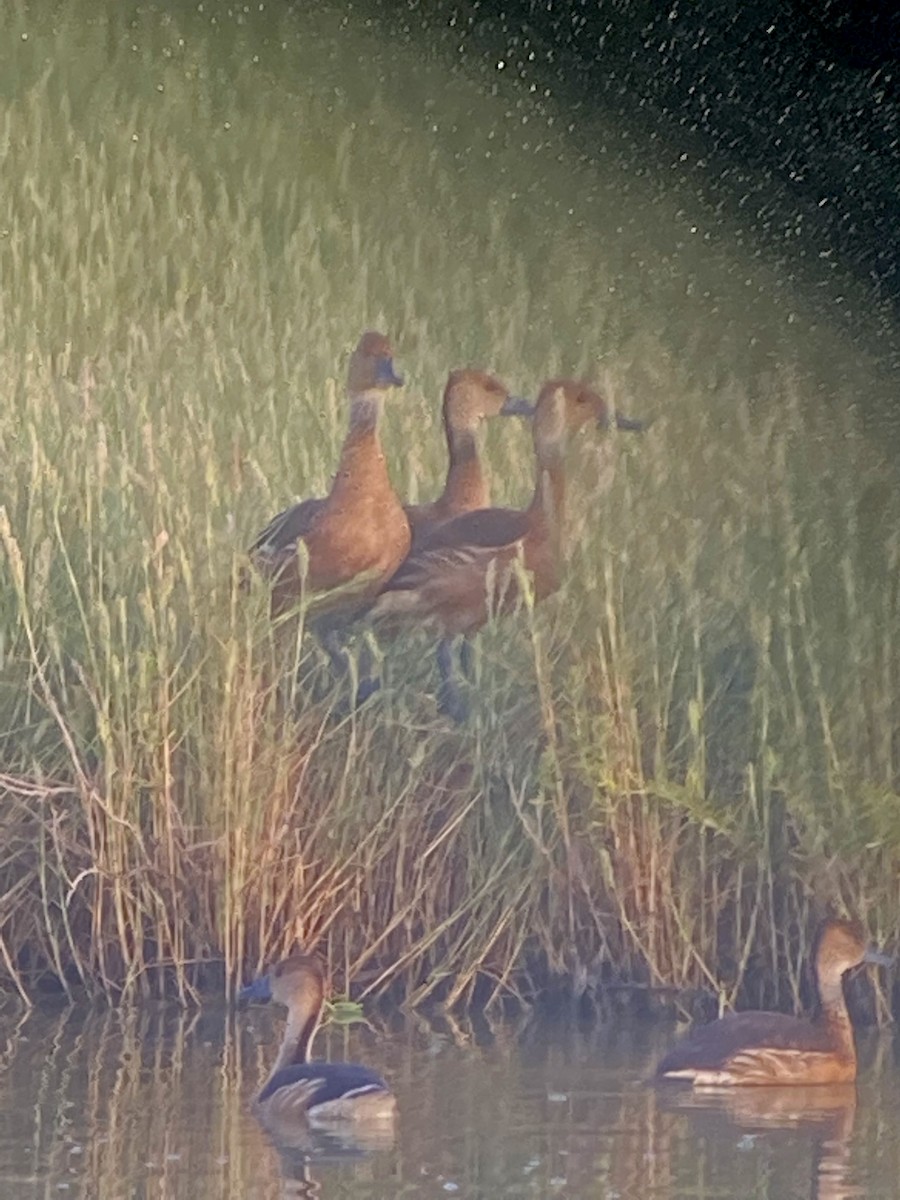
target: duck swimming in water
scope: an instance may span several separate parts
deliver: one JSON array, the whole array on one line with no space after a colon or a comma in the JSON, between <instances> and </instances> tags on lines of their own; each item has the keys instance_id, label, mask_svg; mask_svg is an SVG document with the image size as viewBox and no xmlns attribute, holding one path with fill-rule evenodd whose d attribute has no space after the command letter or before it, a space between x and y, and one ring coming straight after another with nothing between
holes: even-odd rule
<instances>
[{"instance_id":1,"label":"duck swimming in water","mask_svg":"<svg viewBox=\"0 0 900 1200\"><path fill-rule=\"evenodd\" d=\"M386 1083L374 1070L359 1064L309 1061L310 1047L320 1022L325 995L324 975L320 963L312 956L296 954L272 966L262 975L239 992L238 1002L275 1002L287 1008L287 1021L279 1054L269 1076L253 1104L261 1121L276 1137L279 1129L287 1133L300 1121L321 1128L349 1122L392 1121L396 1110L396 1102Z\"/></svg>"},{"instance_id":2,"label":"duck swimming in water","mask_svg":"<svg viewBox=\"0 0 900 1200\"><path fill-rule=\"evenodd\" d=\"M820 1002L820 1013L812 1019L772 1012L750 1011L731 1014L689 1032L666 1054L656 1068L655 1080L690 1081L695 1087L817 1085L853 1082L858 1069L853 1031L843 991L843 976L862 963L889 965L893 959L868 947L860 925L844 920L829 920L820 929L814 954L814 967Z\"/></svg>"}]
</instances>

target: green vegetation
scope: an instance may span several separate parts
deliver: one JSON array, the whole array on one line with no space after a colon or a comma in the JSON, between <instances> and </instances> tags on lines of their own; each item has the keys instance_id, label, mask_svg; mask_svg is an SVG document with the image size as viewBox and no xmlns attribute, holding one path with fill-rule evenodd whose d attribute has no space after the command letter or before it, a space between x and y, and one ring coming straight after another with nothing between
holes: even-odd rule
<instances>
[{"instance_id":1,"label":"green vegetation","mask_svg":"<svg viewBox=\"0 0 900 1200\"><path fill-rule=\"evenodd\" d=\"M23 992L47 976L112 997L175 991L184 998L209 979L203 964L223 962L226 980L301 941L324 952L355 997L391 992L412 1004L529 995L558 976L580 988L608 980L707 988L787 1005L798 993L805 935L827 906L859 913L882 941L899 932L900 504L894 471L860 428L853 401L884 388L876 363L782 284L773 267L732 259L724 223L704 238L702 207L613 161L602 176L566 158L548 107L512 89L489 96L457 74L444 107L420 119L426 77L413 48L382 49L376 30L340 29L340 13L256 26L109 9L98 23L75 1L0 15L0 126L5 174L0 210L0 450L0 572L0 972ZM385 692L353 719L334 719L339 688L314 697L294 663L317 664L315 646L270 631L262 590L237 587L249 537L288 499L324 490L344 429L340 384L350 346L372 324L390 331L411 385L392 402L384 435L399 490L438 489L444 466L437 405L446 369L470 360L494 368L521 392L560 370L593 372L630 412L663 417L640 442L581 443L573 467L572 580L556 600L484 633L472 723L456 730L436 715L427 643L415 637L384 649ZM498 499L521 504L532 481L527 430L505 426L488 433Z\"/></svg>"}]
</instances>

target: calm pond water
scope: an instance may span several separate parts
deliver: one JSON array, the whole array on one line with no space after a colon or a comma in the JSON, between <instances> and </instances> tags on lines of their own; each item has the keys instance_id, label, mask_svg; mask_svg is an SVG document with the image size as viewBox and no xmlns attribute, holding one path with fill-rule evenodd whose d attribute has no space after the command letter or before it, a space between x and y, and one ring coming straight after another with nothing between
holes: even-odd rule
<instances>
[{"instance_id":1,"label":"calm pond water","mask_svg":"<svg viewBox=\"0 0 900 1200\"><path fill-rule=\"evenodd\" d=\"M5 1014L0 1022L0 1194L21 1197L226 1197L265 1198L320 1193L323 1197L458 1196L465 1197L784 1197L895 1196L900 1160L896 1128L900 1082L889 1038L863 1038L860 1087L733 1095L700 1102L687 1091L647 1088L641 1082L672 1031L653 1025L598 1024L578 1029L523 1022L463 1027L409 1020L379 1033L362 1025L321 1034L316 1052L362 1059L387 1073L398 1096L400 1115L394 1145L373 1148L312 1142L280 1157L255 1122L248 1104L270 1061L280 1026L272 1013L254 1010L231 1016L222 1009L187 1015L171 1008L140 1011Z\"/></svg>"}]
</instances>

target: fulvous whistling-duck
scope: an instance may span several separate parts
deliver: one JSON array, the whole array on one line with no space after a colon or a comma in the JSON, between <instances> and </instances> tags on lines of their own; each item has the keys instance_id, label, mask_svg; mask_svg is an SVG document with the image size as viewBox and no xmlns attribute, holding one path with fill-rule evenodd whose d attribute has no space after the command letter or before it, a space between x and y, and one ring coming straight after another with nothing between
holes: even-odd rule
<instances>
[{"instance_id":1,"label":"fulvous whistling-duck","mask_svg":"<svg viewBox=\"0 0 900 1200\"><path fill-rule=\"evenodd\" d=\"M347 390L350 402L350 423L331 488L326 497L303 500L278 514L259 534L249 551L254 567L274 582L272 608L276 614L295 604L306 588L311 593L332 592L332 597L323 597L322 611L350 607L376 590L406 556L410 545L409 524L391 482L379 438L378 428L384 400L390 388L402 386L403 380L394 370L392 348L386 336L370 331L362 337L349 362Z\"/></svg>"},{"instance_id":2,"label":"fulvous whistling-duck","mask_svg":"<svg viewBox=\"0 0 900 1200\"><path fill-rule=\"evenodd\" d=\"M438 660L441 676L440 709L458 721L465 716L466 706L453 677L452 642L459 635L470 635L487 622L490 613L510 610L517 603L520 591L517 561L532 578L534 600L541 600L558 589L562 581L565 507L565 450L572 434L589 422L607 427L611 419L605 398L585 383L568 379L553 379L544 384L534 409L533 436L537 468L534 495L528 509L490 508L462 514L435 527L381 588L369 614L375 624L416 623L435 629L440 637ZM633 430L645 428L642 423L617 414L614 421L619 428ZM519 402L525 412L531 407Z\"/></svg>"},{"instance_id":3,"label":"fulvous whistling-duck","mask_svg":"<svg viewBox=\"0 0 900 1200\"><path fill-rule=\"evenodd\" d=\"M448 449L449 463L444 491L439 498L430 503L404 506L411 529L413 550L423 543L435 526L462 513L485 508L490 504L490 489L478 448L478 429L483 420L498 416L531 414L532 408L519 398L511 397L506 387L495 377L487 372L471 368L464 368L451 371L446 384L443 399L443 421Z\"/></svg>"},{"instance_id":4,"label":"fulvous whistling-duck","mask_svg":"<svg viewBox=\"0 0 900 1200\"><path fill-rule=\"evenodd\" d=\"M817 940L814 961L820 1004L819 1015L811 1019L771 1012L751 1011L730 1014L690 1032L669 1051L658 1065L654 1076L658 1080L690 1081L696 1087L799 1085L841 1084L856 1079L857 1061L852 1027L841 982L846 972L863 963L890 965L892 958L868 948L860 925L844 920L830 920L822 926Z\"/></svg>"},{"instance_id":5,"label":"fulvous whistling-duck","mask_svg":"<svg viewBox=\"0 0 900 1200\"><path fill-rule=\"evenodd\" d=\"M286 1137L299 1122L322 1127L346 1122L389 1121L395 1116L396 1102L386 1083L375 1071L358 1064L309 1061L309 1050L320 1021L325 992L323 971L318 961L312 956L297 954L278 963L239 992L238 1002L276 1002L287 1008L287 1022L279 1054L269 1076L253 1103L259 1118L276 1137L281 1130Z\"/></svg>"}]
</instances>

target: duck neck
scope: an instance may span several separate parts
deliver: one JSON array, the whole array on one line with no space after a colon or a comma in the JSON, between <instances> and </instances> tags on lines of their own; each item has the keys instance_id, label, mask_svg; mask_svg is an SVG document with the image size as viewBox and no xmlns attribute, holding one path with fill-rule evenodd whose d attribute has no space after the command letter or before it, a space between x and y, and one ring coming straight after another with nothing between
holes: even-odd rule
<instances>
[{"instance_id":1,"label":"duck neck","mask_svg":"<svg viewBox=\"0 0 900 1200\"><path fill-rule=\"evenodd\" d=\"M529 523L531 528L541 532L558 545L561 541L564 529L566 496L565 479L564 446L561 440L554 440L537 444L537 475L534 495L529 508Z\"/></svg>"},{"instance_id":2,"label":"duck neck","mask_svg":"<svg viewBox=\"0 0 900 1200\"><path fill-rule=\"evenodd\" d=\"M320 1021L321 1008L291 1008L289 1012L287 1022L278 1056L269 1077L273 1078L282 1070L288 1067L308 1063L310 1056L310 1048Z\"/></svg>"},{"instance_id":3,"label":"duck neck","mask_svg":"<svg viewBox=\"0 0 900 1200\"><path fill-rule=\"evenodd\" d=\"M386 464L379 437L379 425L383 402L383 393L379 390L370 390L352 395L349 429L342 448L332 491L339 494L346 492L358 497L372 495L391 487Z\"/></svg>"},{"instance_id":4,"label":"duck neck","mask_svg":"<svg viewBox=\"0 0 900 1200\"><path fill-rule=\"evenodd\" d=\"M376 436L381 417L385 395L381 389L368 389L351 395L349 436Z\"/></svg>"},{"instance_id":5,"label":"duck neck","mask_svg":"<svg viewBox=\"0 0 900 1200\"><path fill-rule=\"evenodd\" d=\"M840 1042L845 1053L855 1058L855 1045L851 1022L845 999L841 977L834 979L830 977L820 977L818 981L820 1004L820 1015L819 1020L831 1029L833 1039Z\"/></svg>"},{"instance_id":6,"label":"duck neck","mask_svg":"<svg viewBox=\"0 0 900 1200\"><path fill-rule=\"evenodd\" d=\"M450 510L478 509L487 507L490 502L490 493L479 456L476 431L470 427L456 428L447 423L446 432L449 455L449 463L443 499Z\"/></svg>"}]
</instances>

